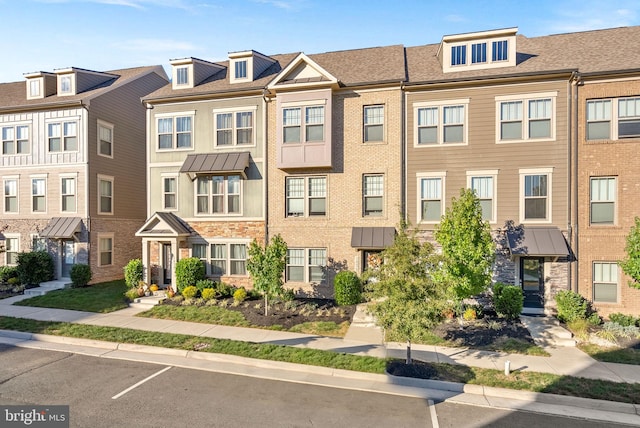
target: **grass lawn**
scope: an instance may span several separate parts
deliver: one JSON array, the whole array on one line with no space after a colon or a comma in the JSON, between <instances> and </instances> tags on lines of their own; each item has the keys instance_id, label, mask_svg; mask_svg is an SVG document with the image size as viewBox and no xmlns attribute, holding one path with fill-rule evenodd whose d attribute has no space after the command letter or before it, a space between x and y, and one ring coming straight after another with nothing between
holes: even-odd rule
<instances>
[{"instance_id":1,"label":"grass lawn","mask_svg":"<svg viewBox=\"0 0 640 428\"><path fill-rule=\"evenodd\" d=\"M384 374L391 360L366 356L360 356L306 348L299 348L268 344L261 344L176 334L151 332L122 328L85 325L59 322L50 322L8 317L0 317L0 329L4 329L61 336L154 346L242 356L244 357L296 363L373 373ZM640 384L621 383L534 372L515 372L506 377L502 371L446 364L433 364L437 374L434 379L505 388L640 404Z\"/></svg>"},{"instance_id":2,"label":"grass lawn","mask_svg":"<svg viewBox=\"0 0 640 428\"><path fill-rule=\"evenodd\" d=\"M587 343L583 343L578 346L583 352L588 354L593 358L599 361L636 365L640 365L640 350L631 348L609 348Z\"/></svg>"},{"instance_id":3,"label":"grass lawn","mask_svg":"<svg viewBox=\"0 0 640 428\"><path fill-rule=\"evenodd\" d=\"M75 310L102 313L107 313L126 308L128 304L123 294L127 289L124 279L123 280L101 283L82 288L70 288L51 291L46 294L41 296L37 296L14 303L16 305L25 306Z\"/></svg>"}]
</instances>

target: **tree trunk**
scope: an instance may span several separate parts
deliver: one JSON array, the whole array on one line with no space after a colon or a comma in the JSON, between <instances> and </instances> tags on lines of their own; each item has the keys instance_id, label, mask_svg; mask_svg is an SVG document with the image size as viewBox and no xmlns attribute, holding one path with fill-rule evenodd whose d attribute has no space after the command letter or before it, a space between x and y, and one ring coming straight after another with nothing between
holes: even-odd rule
<instances>
[{"instance_id":1,"label":"tree trunk","mask_svg":"<svg viewBox=\"0 0 640 428\"><path fill-rule=\"evenodd\" d=\"M411 349L411 341L409 340L407 340L407 347L406 360L406 364L412 364Z\"/></svg>"}]
</instances>

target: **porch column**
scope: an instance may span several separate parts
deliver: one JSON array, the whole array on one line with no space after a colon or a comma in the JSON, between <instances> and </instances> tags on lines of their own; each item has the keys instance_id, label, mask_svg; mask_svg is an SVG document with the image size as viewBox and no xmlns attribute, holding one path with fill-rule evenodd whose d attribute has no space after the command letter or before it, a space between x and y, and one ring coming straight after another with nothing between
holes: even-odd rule
<instances>
[{"instance_id":1,"label":"porch column","mask_svg":"<svg viewBox=\"0 0 640 428\"><path fill-rule=\"evenodd\" d=\"M176 272L175 266L179 258L179 238L175 238L171 240L171 259L172 257L171 264L171 285L175 292L177 290L176 279L175 271Z\"/></svg>"},{"instance_id":2,"label":"porch column","mask_svg":"<svg viewBox=\"0 0 640 428\"><path fill-rule=\"evenodd\" d=\"M149 281L149 273L151 268L149 252L150 246L150 241L146 238L142 238L142 251L143 273L143 279L147 284Z\"/></svg>"}]
</instances>

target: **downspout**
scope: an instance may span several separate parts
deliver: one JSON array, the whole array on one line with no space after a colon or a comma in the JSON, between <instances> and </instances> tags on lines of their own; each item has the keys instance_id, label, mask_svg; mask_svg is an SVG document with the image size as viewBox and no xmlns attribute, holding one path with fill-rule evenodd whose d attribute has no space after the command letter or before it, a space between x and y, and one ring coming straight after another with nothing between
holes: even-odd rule
<instances>
[{"instance_id":1,"label":"downspout","mask_svg":"<svg viewBox=\"0 0 640 428\"><path fill-rule=\"evenodd\" d=\"M263 188L264 202L263 207L264 211L263 215L264 219L264 230L265 242L264 241L265 248L269 241L269 184L269 165L268 152L269 148L268 139L268 127L267 116L268 100L267 96L269 93L268 89L263 89L262 104L263 138Z\"/></svg>"},{"instance_id":2,"label":"downspout","mask_svg":"<svg viewBox=\"0 0 640 428\"><path fill-rule=\"evenodd\" d=\"M406 202L407 197L406 192L406 184L407 180L406 173L407 169L406 164L407 142L406 141L406 110L407 112L406 105L407 99L406 99L404 82L401 82L400 90L401 89L400 97L401 95L401 150L401 181L400 186L401 188L400 215L403 220L407 221Z\"/></svg>"},{"instance_id":3,"label":"downspout","mask_svg":"<svg viewBox=\"0 0 640 428\"><path fill-rule=\"evenodd\" d=\"M578 186L578 129L579 125L578 120L578 87L581 83L581 78L578 72L573 72L571 76L569 104L570 115L569 119L570 139L568 150L568 166L569 170L568 179L568 189L569 201L568 205L569 223L568 227L569 241L572 252L572 256L578 254L578 234L577 205L578 194L577 190ZM568 283L572 291L578 292L578 261L572 257L568 274Z\"/></svg>"}]
</instances>

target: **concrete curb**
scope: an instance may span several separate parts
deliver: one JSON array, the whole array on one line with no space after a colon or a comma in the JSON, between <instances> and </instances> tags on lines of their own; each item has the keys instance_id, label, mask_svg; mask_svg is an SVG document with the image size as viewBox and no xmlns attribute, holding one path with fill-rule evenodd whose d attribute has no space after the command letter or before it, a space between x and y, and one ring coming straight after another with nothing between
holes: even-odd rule
<instances>
[{"instance_id":1,"label":"concrete curb","mask_svg":"<svg viewBox=\"0 0 640 428\"><path fill-rule=\"evenodd\" d=\"M237 364L259 369L278 370L301 373L312 373L316 375L394 385L415 388L450 392L456 394L468 394L476 396L516 400L522 402L575 407L589 410L631 415L640 415L640 405L593 399L492 387L443 381L395 376L388 373L384 375L285 362L256 359L238 356L191 350L184 350L104 341L29 333L6 330L0 330L0 337L15 339L9 343L14 346L25 347L26 342L40 342L93 348L109 351L119 351L175 357L219 363Z\"/></svg>"}]
</instances>

